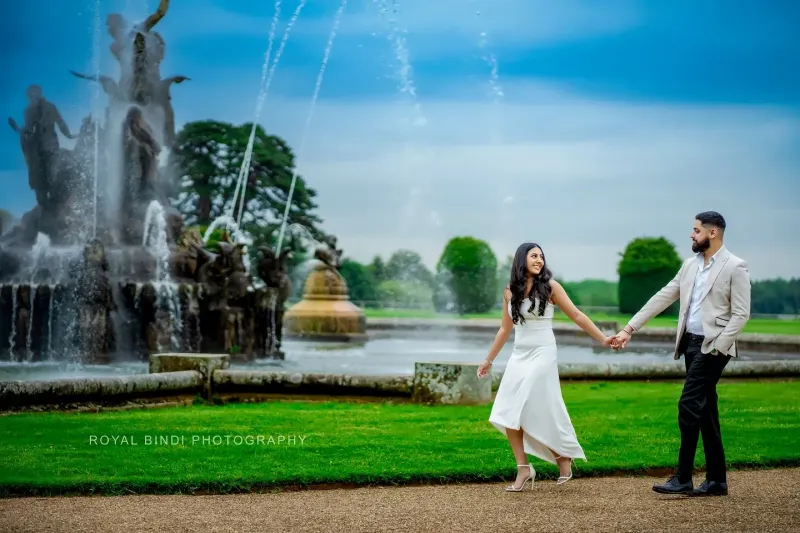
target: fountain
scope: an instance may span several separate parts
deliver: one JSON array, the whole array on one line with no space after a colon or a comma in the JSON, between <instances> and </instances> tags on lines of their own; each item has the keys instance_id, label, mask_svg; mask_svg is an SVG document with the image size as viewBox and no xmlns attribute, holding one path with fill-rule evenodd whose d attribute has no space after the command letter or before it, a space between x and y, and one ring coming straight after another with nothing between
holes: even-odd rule
<instances>
[{"instance_id":1,"label":"fountain","mask_svg":"<svg viewBox=\"0 0 800 533\"><path fill-rule=\"evenodd\" d=\"M338 271L341 265L342 250L336 248L337 240L335 236L329 234L324 240L324 246L317 247L314 256L317 261L305 281L302 300L287 310L284 318L287 337L302 338L313 340L335 341L340 340L366 340L366 321L363 311L349 300L347 286L344 279Z\"/></svg>"},{"instance_id":2,"label":"fountain","mask_svg":"<svg viewBox=\"0 0 800 533\"><path fill-rule=\"evenodd\" d=\"M158 68L164 57L165 41L154 29L167 12L170 0L160 0L157 11L129 31L121 14L110 14L106 21L113 42L110 49L122 68L119 80L99 75L72 74L99 83L109 98L103 126L92 116L85 118L79 132L73 136L54 104L46 99L40 86L30 85L23 125L10 118L9 123L18 134L37 205L22 217L18 225L0 237L0 358L13 362L61 361L79 363L111 363L124 359L144 359L158 351L228 353L232 359L282 358L280 317L287 294L285 256L263 248L258 270L261 281L250 275L245 241L225 230L216 249L208 249L198 228L184 228L182 215L169 206L175 183L167 163L175 138L170 86L190 79L180 75L163 79ZM72 150L60 146L55 127L66 137L77 140Z\"/></svg>"}]
</instances>

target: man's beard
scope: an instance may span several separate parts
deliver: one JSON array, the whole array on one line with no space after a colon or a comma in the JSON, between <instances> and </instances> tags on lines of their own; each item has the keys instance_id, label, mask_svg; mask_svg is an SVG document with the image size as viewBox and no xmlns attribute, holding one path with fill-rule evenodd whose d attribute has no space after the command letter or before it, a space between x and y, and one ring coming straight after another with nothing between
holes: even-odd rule
<instances>
[{"instance_id":1,"label":"man's beard","mask_svg":"<svg viewBox=\"0 0 800 533\"><path fill-rule=\"evenodd\" d=\"M693 241L692 247L692 251L696 253L701 253L707 250L710 246L710 239L706 238L703 242Z\"/></svg>"}]
</instances>

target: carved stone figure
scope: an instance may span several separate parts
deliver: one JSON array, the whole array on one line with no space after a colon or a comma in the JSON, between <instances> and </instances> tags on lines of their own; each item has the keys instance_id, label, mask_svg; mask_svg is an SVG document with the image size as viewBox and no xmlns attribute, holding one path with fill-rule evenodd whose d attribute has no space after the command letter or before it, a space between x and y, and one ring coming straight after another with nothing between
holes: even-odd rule
<instances>
[{"instance_id":1,"label":"carved stone figure","mask_svg":"<svg viewBox=\"0 0 800 533\"><path fill-rule=\"evenodd\" d=\"M202 348L201 312L198 299L192 294L188 294L186 309L184 310L183 331L183 342L184 350L196 353L200 352Z\"/></svg>"},{"instance_id":2,"label":"carved stone figure","mask_svg":"<svg viewBox=\"0 0 800 533\"><path fill-rule=\"evenodd\" d=\"M120 213L123 232L126 241L130 244L139 243L142 235L142 222L144 218L144 209L147 202L156 198L158 190L158 155L160 148L153 135L152 130L144 119L141 110L133 106L128 113L123 125L123 151L125 163L126 182L123 191L122 209Z\"/></svg>"},{"instance_id":3,"label":"carved stone figure","mask_svg":"<svg viewBox=\"0 0 800 533\"><path fill-rule=\"evenodd\" d=\"M72 70L68 71L75 76L84 79L100 83L104 91L109 97L109 104L114 105L125 101L125 95L118 83L108 76L102 75L97 76L84 74Z\"/></svg>"},{"instance_id":4,"label":"carved stone figure","mask_svg":"<svg viewBox=\"0 0 800 533\"><path fill-rule=\"evenodd\" d=\"M288 248L281 251L280 256L276 257L274 251L263 245L259 250L261 256L258 263L258 274L268 288L273 289L271 300L261 299L256 306L260 315L264 315L259 319L259 323L264 323L269 327L270 339L274 339L274 345L267 345L266 349L268 352L274 350L280 351L282 339L282 324L285 308L285 304L291 293L292 288L287 261L291 256L291 252Z\"/></svg>"},{"instance_id":5,"label":"carved stone figure","mask_svg":"<svg viewBox=\"0 0 800 533\"><path fill-rule=\"evenodd\" d=\"M334 235L330 234L324 237L322 242L325 246L318 247L315 251L314 257L321 261L331 269L337 272L341 265L341 258L343 253L343 249L337 249L337 239Z\"/></svg>"},{"instance_id":6,"label":"carved stone figure","mask_svg":"<svg viewBox=\"0 0 800 533\"><path fill-rule=\"evenodd\" d=\"M130 31L126 31L126 21L120 14L112 14L107 17L106 23L109 33L114 40L111 46L111 52L120 63L122 74L120 85L130 101L145 105L149 104L153 100L155 86L160 77L160 64L163 60L165 53L165 43L163 38L156 32L151 31L165 15L169 6L169 0L160 0L157 10L141 23L134 25ZM129 50L130 57L126 57Z\"/></svg>"},{"instance_id":7,"label":"carved stone figure","mask_svg":"<svg viewBox=\"0 0 800 533\"><path fill-rule=\"evenodd\" d=\"M14 326L17 333L14 339L14 345L11 347L16 360L21 361L28 359L29 355L27 352L27 335L25 334L28 330L31 316L30 309L31 298L30 297L30 285L20 285L17 290L16 298L12 301L12 305L16 305L15 319Z\"/></svg>"},{"instance_id":8,"label":"carved stone figure","mask_svg":"<svg viewBox=\"0 0 800 533\"><path fill-rule=\"evenodd\" d=\"M191 228L182 232L178 239L177 248L171 255L171 265L173 276L180 279L196 281L198 273L199 267L212 259L204 249L204 245L202 236L197 228Z\"/></svg>"},{"instance_id":9,"label":"carved stone figure","mask_svg":"<svg viewBox=\"0 0 800 533\"><path fill-rule=\"evenodd\" d=\"M171 344L171 334L172 320L169 312L164 309L156 309L153 321L148 324L146 335L146 342L148 353L157 353L170 348Z\"/></svg>"},{"instance_id":10,"label":"carved stone figure","mask_svg":"<svg viewBox=\"0 0 800 533\"><path fill-rule=\"evenodd\" d=\"M235 350L241 353L243 346L243 312L241 308L237 307L229 307L222 312L223 319L224 341L224 348L225 352L230 353Z\"/></svg>"},{"instance_id":11,"label":"carved stone figure","mask_svg":"<svg viewBox=\"0 0 800 533\"><path fill-rule=\"evenodd\" d=\"M175 126L174 111L172 106L170 88L173 83L179 84L191 79L185 76L179 75L162 80L157 84L153 100L155 104L162 108L164 115L164 124L163 131L164 145L169 149L173 149L175 144Z\"/></svg>"},{"instance_id":12,"label":"carved stone figure","mask_svg":"<svg viewBox=\"0 0 800 533\"><path fill-rule=\"evenodd\" d=\"M109 278L109 267L104 246L98 239L93 239L87 243L84 248L82 264L78 267L76 279L79 321L83 342L81 347L86 353L88 360L97 362L105 359L112 348L113 332L110 320L110 313L117 309L113 296Z\"/></svg>"},{"instance_id":13,"label":"carved stone figure","mask_svg":"<svg viewBox=\"0 0 800 533\"><path fill-rule=\"evenodd\" d=\"M229 306L229 301L241 298L245 295L249 283L247 277L242 260L242 246L220 240L219 244L220 253L215 255L212 261L206 263L199 268L197 281L205 285L204 299L209 300L209 310L226 310Z\"/></svg>"},{"instance_id":14,"label":"carved stone figure","mask_svg":"<svg viewBox=\"0 0 800 533\"><path fill-rule=\"evenodd\" d=\"M54 104L50 102L43 96L41 87L37 85L30 85L26 92L29 104L24 113L24 124L21 128L12 117L8 119L10 127L20 135L20 144L28 170L29 178L29 185L36 195L37 203L42 206L48 206L55 200L50 193L55 181L59 165L59 160L61 153L56 128L57 126L64 136L70 139L76 138L70 133L69 128Z\"/></svg>"}]
</instances>

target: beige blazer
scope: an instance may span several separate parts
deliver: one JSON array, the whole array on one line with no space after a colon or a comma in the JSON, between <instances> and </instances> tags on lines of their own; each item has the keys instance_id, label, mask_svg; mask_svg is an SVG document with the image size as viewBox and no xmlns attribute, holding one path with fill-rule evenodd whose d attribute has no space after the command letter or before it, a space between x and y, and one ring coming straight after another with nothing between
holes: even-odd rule
<instances>
[{"instance_id":1,"label":"beige blazer","mask_svg":"<svg viewBox=\"0 0 800 533\"><path fill-rule=\"evenodd\" d=\"M718 252L715 260L710 270L701 300L702 324L705 338L701 348L702 353L723 353L738 358L737 339L750 317L751 286L747 262L732 254L723 246ZM694 282L702 260L696 255L685 260L677 274L668 284L652 297L628 323L635 332L680 298L679 320L676 337L674 359L680 359L679 346L685 329Z\"/></svg>"}]
</instances>

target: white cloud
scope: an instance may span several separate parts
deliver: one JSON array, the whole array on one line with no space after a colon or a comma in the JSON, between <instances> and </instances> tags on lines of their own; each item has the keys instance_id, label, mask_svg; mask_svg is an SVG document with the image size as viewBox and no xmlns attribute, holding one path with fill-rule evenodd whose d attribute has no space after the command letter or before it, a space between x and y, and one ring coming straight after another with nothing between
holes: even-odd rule
<instances>
[{"instance_id":1,"label":"white cloud","mask_svg":"<svg viewBox=\"0 0 800 533\"><path fill-rule=\"evenodd\" d=\"M800 139L800 121L775 109L751 107L711 107L632 104L593 100L560 92L558 88L533 85L509 86L510 103L493 107L486 101L422 101L428 125L420 128L407 123L413 113L409 105L374 102L319 102L298 168L319 192L320 213L328 230L338 235L349 256L366 262L376 253L387 255L400 247L418 250L429 265L434 265L449 237L469 234L489 241L499 258L513 252L519 242L533 239L545 246L555 269L567 278L614 277L619 253L631 238L642 235L665 235L677 244L682 255L689 255L688 234L694 213L708 209L720 210L729 220L728 246L750 262L754 278L797 275L799 234L777 230L800 224L800 209L795 205L799 160L785 157ZM252 106L239 87L230 85L209 88L193 87L175 104L181 120L206 118L204 102L208 91L229 96L215 107L213 116L236 123L252 119ZM272 95L265 111L265 127L286 138L297 149L309 102ZM491 142L489 124L496 124L499 142Z\"/></svg>"}]
</instances>

